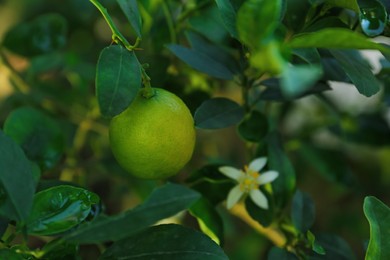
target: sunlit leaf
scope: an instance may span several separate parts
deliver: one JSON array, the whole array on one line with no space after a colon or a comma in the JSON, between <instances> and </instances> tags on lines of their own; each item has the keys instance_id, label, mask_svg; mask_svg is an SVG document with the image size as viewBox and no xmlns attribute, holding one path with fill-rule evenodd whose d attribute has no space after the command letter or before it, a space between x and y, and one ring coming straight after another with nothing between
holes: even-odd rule
<instances>
[{"instance_id":1,"label":"sunlit leaf","mask_svg":"<svg viewBox=\"0 0 390 260\"><path fill-rule=\"evenodd\" d=\"M366 254L366 260L386 259L390 259L390 243L388 238L390 237L390 211L389 207L382 202L373 196L369 196L365 198L363 206L364 213L369 222L370 226L370 239Z\"/></svg>"},{"instance_id":2,"label":"sunlit leaf","mask_svg":"<svg viewBox=\"0 0 390 260\"><path fill-rule=\"evenodd\" d=\"M286 43L287 46L291 48L317 48L340 49L375 49L381 51L385 53L390 53L390 48L377 43L371 41L361 34L353 32L348 29L336 28L328 28L316 32L299 34Z\"/></svg>"},{"instance_id":3,"label":"sunlit leaf","mask_svg":"<svg viewBox=\"0 0 390 260\"><path fill-rule=\"evenodd\" d=\"M281 9L281 0L248 0L243 3L238 12L237 17L237 28L239 37L241 41L253 49L257 48L265 38L272 34L278 25L280 19Z\"/></svg>"},{"instance_id":4,"label":"sunlit leaf","mask_svg":"<svg viewBox=\"0 0 390 260\"><path fill-rule=\"evenodd\" d=\"M218 244L222 246L223 242L224 236L222 219L216 210L210 202L206 198L202 197L202 198L192 205L190 209L190 213L197 219L200 227L202 231Z\"/></svg>"}]
</instances>

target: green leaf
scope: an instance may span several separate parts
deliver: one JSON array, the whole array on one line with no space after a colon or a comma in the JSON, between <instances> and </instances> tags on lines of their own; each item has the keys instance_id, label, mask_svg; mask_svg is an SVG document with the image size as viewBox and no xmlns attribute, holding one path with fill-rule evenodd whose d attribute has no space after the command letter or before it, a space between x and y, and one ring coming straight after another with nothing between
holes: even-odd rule
<instances>
[{"instance_id":1,"label":"green leaf","mask_svg":"<svg viewBox=\"0 0 390 260\"><path fill-rule=\"evenodd\" d=\"M151 227L137 234L115 243L104 252L100 259L134 259L147 260L151 259L168 260L183 260L181 259L192 260L200 259L209 260L228 259L228 258L220 247L205 235L197 231L175 224L168 224Z\"/></svg>"},{"instance_id":2,"label":"green leaf","mask_svg":"<svg viewBox=\"0 0 390 260\"><path fill-rule=\"evenodd\" d=\"M21 23L12 28L6 34L4 38L3 45L10 50L20 55L30 57L55 51L64 47L66 43L67 35L67 21L61 16L57 14L44 14L32 20Z\"/></svg>"},{"instance_id":3,"label":"green leaf","mask_svg":"<svg viewBox=\"0 0 390 260\"><path fill-rule=\"evenodd\" d=\"M166 46L169 50L184 62L191 67L199 71L220 79L230 80L233 78L233 74L228 67L224 64L216 60L209 56L205 53L200 52L196 50L187 48L180 45L172 44Z\"/></svg>"},{"instance_id":4,"label":"green leaf","mask_svg":"<svg viewBox=\"0 0 390 260\"><path fill-rule=\"evenodd\" d=\"M325 2L333 6L349 9L354 11L357 13L361 12L360 11L359 6L357 0L325 0Z\"/></svg>"},{"instance_id":5,"label":"green leaf","mask_svg":"<svg viewBox=\"0 0 390 260\"><path fill-rule=\"evenodd\" d=\"M367 35L371 37L377 36L383 33L384 30L388 21L388 15L385 7L380 1L376 0L371 0L367 1L363 1L359 2L360 9L360 13L359 18L361 27L363 32Z\"/></svg>"},{"instance_id":6,"label":"green leaf","mask_svg":"<svg viewBox=\"0 0 390 260\"><path fill-rule=\"evenodd\" d=\"M334 28L328 28L316 32L299 34L295 37L291 39L291 41L286 43L286 46L292 48L317 48L340 49L375 49L381 51L385 53L390 53L390 48L380 44L371 41L361 34L348 30L350 29Z\"/></svg>"},{"instance_id":7,"label":"green leaf","mask_svg":"<svg viewBox=\"0 0 390 260\"><path fill-rule=\"evenodd\" d=\"M353 83L361 94L369 97L379 92L380 88L380 84L374 75L369 64L361 55L358 51L352 50L330 50L331 54L334 56Z\"/></svg>"},{"instance_id":8,"label":"green leaf","mask_svg":"<svg viewBox=\"0 0 390 260\"><path fill-rule=\"evenodd\" d=\"M336 149L330 149L316 146L311 144L301 143L299 151L298 151L305 161L305 164L309 166L310 165L316 169L324 178L330 181L344 184L346 186L352 186L355 177L350 168L346 162L347 159L344 154L340 150Z\"/></svg>"},{"instance_id":9,"label":"green leaf","mask_svg":"<svg viewBox=\"0 0 390 260\"><path fill-rule=\"evenodd\" d=\"M284 24L290 29L295 32L299 32L302 28L302 27L307 26L305 22L312 6L308 0L283 0L286 4L286 11L284 17Z\"/></svg>"},{"instance_id":10,"label":"green leaf","mask_svg":"<svg viewBox=\"0 0 390 260\"><path fill-rule=\"evenodd\" d=\"M38 235L51 235L60 233L68 230L80 224L90 213L92 205L99 203L99 197L94 193L84 189L71 186L62 185L50 188L39 192L35 194L32 209L26 224L28 233Z\"/></svg>"},{"instance_id":11,"label":"green leaf","mask_svg":"<svg viewBox=\"0 0 390 260\"><path fill-rule=\"evenodd\" d=\"M129 51L120 45L113 45L103 49L98 60L96 76L96 93L99 105L102 115L109 117L117 115L127 108L136 96L141 86L141 70L139 62L134 53Z\"/></svg>"},{"instance_id":12,"label":"green leaf","mask_svg":"<svg viewBox=\"0 0 390 260\"><path fill-rule=\"evenodd\" d=\"M25 260L25 258L21 255L10 249L2 248L4 249L0 249L0 259L15 260Z\"/></svg>"},{"instance_id":13,"label":"green leaf","mask_svg":"<svg viewBox=\"0 0 390 260\"><path fill-rule=\"evenodd\" d=\"M267 136L268 156L268 165L270 170L275 170L279 172L279 176L271 183L275 199L275 203L279 208L283 208L285 204L289 201L294 192L296 183L295 172L294 168L289 159L283 150L280 138L275 131Z\"/></svg>"},{"instance_id":14,"label":"green leaf","mask_svg":"<svg viewBox=\"0 0 390 260\"><path fill-rule=\"evenodd\" d=\"M289 65L284 67L282 74L281 84L282 90L287 97L296 97L302 94L309 89L315 85L316 81L320 79L323 73L321 67L317 65L299 65L289 66Z\"/></svg>"},{"instance_id":15,"label":"green leaf","mask_svg":"<svg viewBox=\"0 0 390 260\"><path fill-rule=\"evenodd\" d=\"M263 40L264 40L273 33L278 26L281 14L281 0L247 0L240 8L237 15L237 28L239 37L243 43L249 46L253 50L260 46Z\"/></svg>"},{"instance_id":16,"label":"green leaf","mask_svg":"<svg viewBox=\"0 0 390 260\"><path fill-rule=\"evenodd\" d=\"M316 240L315 235L309 230L307 230L306 236L308 240L313 251L320 255L326 255L325 249L320 245L318 243Z\"/></svg>"},{"instance_id":17,"label":"green leaf","mask_svg":"<svg viewBox=\"0 0 390 260\"><path fill-rule=\"evenodd\" d=\"M41 252L44 252L42 259L46 259L51 260L49 259L58 260L66 260L70 259L75 260L81 260L81 258L78 254L79 249L79 245L72 244L68 243L63 243L65 242L58 243L61 238L59 238L50 241L42 247Z\"/></svg>"},{"instance_id":18,"label":"green leaf","mask_svg":"<svg viewBox=\"0 0 390 260\"><path fill-rule=\"evenodd\" d=\"M215 0L222 18L224 24L227 30L230 34L234 38L238 39L238 35L236 27L236 12L230 0Z\"/></svg>"},{"instance_id":19,"label":"green leaf","mask_svg":"<svg viewBox=\"0 0 390 260\"><path fill-rule=\"evenodd\" d=\"M262 82L262 86L263 85L268 87L260 93L260 95L259 99L261 100L282 101L286 101L294 99L296 99L309 95L320 93L331 89L327 83L319 81L312 87L303 93L295 97L290 98L285 96L281 89L280 84L280 80L275 78L271 78Z\"/></svg>"},{"instance_id":20,"label":"green leaf","mask_svg":"<svg viewBox=\"0 0 390 260\"><path fill-rule=\"evenodd\" d=\"M118 240L132 235L162 219L169 217L181 211L186 209L200 197L199 193L177 184L167 184L157 189L156 189L144 203L131 210L129 210L118 215L110 217L101 217L89 223L87 223L81 226L74 232L66 236L64 240L79 243L96 243L113 240Z\"/></svg>"},{"instance_id":21,"label":"green leaf","mask_svg":"<svg viewBox=\"0 0 390 260\"><path fill-rule=\"evenodd\" d=\"M240 70L235 58L222 47L210 41L206 38L200 34L192 31L186 31L186 37L190 43L193 50L200 52L204 54L214 60L224 65L227 69L231 71L232 74L237 74Z\"/></svg>"},{"instance_id":22,"label":"green leaf","mask_svg":"<svg viewBox=\"0 0 390 260\"><path fill-rule=\"evenodd\" d=\"M275 246L273 247L272 247L268 254L267 259L270 260L298 260L298 258L293 254L284 249Z\"/></svg>"},{"instance_id":23,"label":"green leaf","mask_svg":"<svg viewBox=\"0 0 390 260\"><path fill-rule=\"evenodd\" d=\"M245 201L245 207L249 215L255 220L260 223L263 227L267 227L271 225L275 219L275 215L274 204L272 196L262 187L260 187L262 193L266 196L268 201L269 207L270 208L266 209L261 208L252 201L252 199L248 198Z\"/></svg>"},{"instance_id":24,"label":"green leaf","mask_svg":"<svg viewBox=\"0 0 390 260\"><path fill-rule=\"evenodd\" d=\"M292 50L292 54L298 57L302 60L309 64L320 64L321 62L321 57L317 49L315 48L305 48L301 49L296 49Z\"/></svg>"},{"instance_id":25,"label":"green leaf","mask_svg":"<svg viewBox=\"0 0 390 260\"><path fill-rule=\"evenodd\" d=\"M10 221L6 218L0 217L0 237L4 237L3 236L7 229ZM0 198L0 202L1 204L1 200Z\"/></svg>"},{"instance_id":26,"label":"green leaf","mask_svg":"<svg viewBox=\"0 0 390 260\"><path fill-rule=\"evenodd\" d=\"M0 215L13 220L22 221L26 220L30 212L32 206L35 189L35 185L33 175L31 171L31 165L22 150L12 139L8 137L0 130L0 167L1 171L0 178Z\"/></svg>"},{"instance_id":27,"label":"green leaf","mask_svg":"<svg viewBox=\"0 0 390 260\"><path fill-rule=\"evenodd\" d=\"M248 141L254 142L258 142L262 141L267 134L269 129L268 124L268 120L266 116L262 113L256 110L254 110L249 114L247 114L243 121L238 125L238 132L242 138Z\"/></svg>"},{"instance_id":28,"label":"green leaf","mask_svg":"<svg viewBox=\"0 0 390 260\"><path fill-rule=\"evenodd\" d=\"M323 256L321 255L314 256L309 259L314 260L318 260L327 259L331 260L335 259L346 260L355 260L356 258L352 250L348 244L341 238L337 236L328 234L317 234L315 238L316 243L324 249L326 253L327 254ZM322 250L318 248L320 251Z\"/></svg>"},{"instance_id":29,"label":"green leaf","mask_svg":"<svg viewBox=\"0 0 390 260\"><path fill-rule=\"evenodd\" d=\"M44 169L49 169L56 165L60 159L65 149L65 137L59 124L52 118L38 110L30 107L21 107L10 113L4 124L4 132L23 148L28 158L38 163L39 166Z\"/></svg>"},{"instance_id":30,"label":"green leaf","mask_svg":"<svg viewBox=\"0 0 390 260\"><path fill-rule=\"evenodd\" d=\"M202 197L202 198L192 205L190 209L190 213L196 218L203 233L207 235L215 242L220 245L224 244L223 243L224 234L223 230L222 219L216 210L210 202L206 198Z\"/></svg>"},{"instance_id":31,"label":"green leaf","mask_svg":"<svg viewBox=\"0 0 390 260\"><path fill-rule=\"evenodd\" d=\"M365 215L369 222L370 226L370 239L366 254L366 258L364 258L368 260L383 259L390 259L390 239L389 241L390 233L390 211L389 207L382 202L373 196L369 196L364 199L363 209Z\"/></svg>"},{"instance_id":32,"label":"green leaf","mask_svg":"<svg viewBox=\"0 0 390 260\"><path fill-rule=\"evenodd\" d=\"M214 98L204 101L196 111L194 116L195 122L195 126L199 128L206 129L213 129L224 128L236 124L241 121L244 115L244 109L240 105L233 101L229 99L225 98Z\"/></svg>"},{"instance_id":33,"label":"green leaf","mask_svg":"<svg viewBox=\"0 0 390 260\"><path fill-rule=\"evenodd\" d=\"M307 232L313 224L315 219L315 206L310 196L306 193L297 190L293 197L292 203L291 214L292 222L297 229L303 233Z\"/></svg>"},{"instance_id":34,"label":"green leaf","mask_svg":"<svg viewBox=\"0 0 390 260\"><path fill-rule=\"evenodd\" d=\"M142 21L140 13L138 7L137 0L117 0L117 2L136 33L139 38L142 38Z\"/></svg>"}]
</instances>

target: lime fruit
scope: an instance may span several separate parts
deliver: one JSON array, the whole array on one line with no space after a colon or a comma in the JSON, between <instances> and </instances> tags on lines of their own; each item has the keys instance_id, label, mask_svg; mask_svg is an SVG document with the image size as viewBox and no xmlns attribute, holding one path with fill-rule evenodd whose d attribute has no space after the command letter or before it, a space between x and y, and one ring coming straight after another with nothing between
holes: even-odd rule
<instances>
[{"instance_id":1,"label":"lime fruit","mask_svg":"<svg viewBox=\"0 0 390 260\"><path fill-rule=\"evenodd\" d=\"M139 91L136 97L127 109L112 119L109 128L110 145L114 155L119 164L127 171L131 174L137 177L147 179L160 179L169 177L178 173L191 158L195 144L195 130L193 117L184 102L178 97L172 93L160 88L152 88L153 94L151 97L145 97L146 90L144 88Z\"/></svg>"}]
</instances>

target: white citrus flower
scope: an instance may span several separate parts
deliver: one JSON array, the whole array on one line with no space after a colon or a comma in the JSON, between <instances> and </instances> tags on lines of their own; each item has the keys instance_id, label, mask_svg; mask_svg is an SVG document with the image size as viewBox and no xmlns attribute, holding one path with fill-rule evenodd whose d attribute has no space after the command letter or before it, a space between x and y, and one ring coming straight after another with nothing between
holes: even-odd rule
<instances>
[{"instance_id":1,"label":"white citrus flower","mask_svg":"<svg viewBox=\"0 0 390 260\"><path fill-rule=\"evenodd\" d=\"M249 194L250 197L256 205L264 209L268 209L268 202L266 196L259 190L259 186L269 183L276 179L278 177L279 173L275 171L268 171L260 174L260 170L266 165L267 159L266 157L260 157L262 158L257 158L250 162L249 166L244 166L244 171L236 168L227 166L219 167L219 171L228 177L238 182L238 184L230 190L227 199L227 208L229 209L233 207L240 199L244 194Z\"/></svg>"}]
</instances>

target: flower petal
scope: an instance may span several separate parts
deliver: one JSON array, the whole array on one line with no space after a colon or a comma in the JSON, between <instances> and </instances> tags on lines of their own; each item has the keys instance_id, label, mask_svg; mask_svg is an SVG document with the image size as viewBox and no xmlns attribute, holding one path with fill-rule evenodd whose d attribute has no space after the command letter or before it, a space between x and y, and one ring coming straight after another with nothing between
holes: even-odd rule
<instances>
[{"instance_id":1,"label":"flower petal","mask_svg":"<svg viewBox=\"0 0 390 260\"><path fill-rule=\"evenodd\" d=\"M258 172L264 167L267 162L267 158L265 157L261 157L256 159L252 161L251 160L251 164L250 162L248 169L253 171Z\"/></svg>"},{"instance_id":2,"label":"flower petal","mask_svg":"<svg viewBox=\"0 0 390 260\"><path fill-rule=\"evenodd\" d=\"M232 179L237 180L243 175L243 172L235 168L227 166L223 166L218 168L221 173L222 173L226 176Z\"/></svg>"},{"instance_id":3,"label":"flower petal","mask_svg":"<svg viewBox=\"0 0 390 260\"><path fill-rule=\"evenodd\" d=\"M264 194L259 190L257 189L249 191L249 194L254 203L258 206L264 209L268 209L268 201Z\"/></svg>"},{"instance_id":4,"label":"flower petal","mask_svg":"<svg viewBox=\"0 0 390 260\"><path fill-rule=\"evenodd\" d=\"M243 191L241 191L239 184L232 189L230 191L227 198L227 208L230 209L237 203L242 196L243 195Z\"/></svg>"},{"instance_id":5,"label":"flower petal","mask_svg":"<svg viewBox=\"0 0 390 260\"><path fill-rule=\"evenodd\" d=\"M271 182L276 179L279 175L280 174L276 171L269 171L262 173L257 179L258 184L265 184Z\"/></svg>"}]
</instances>

